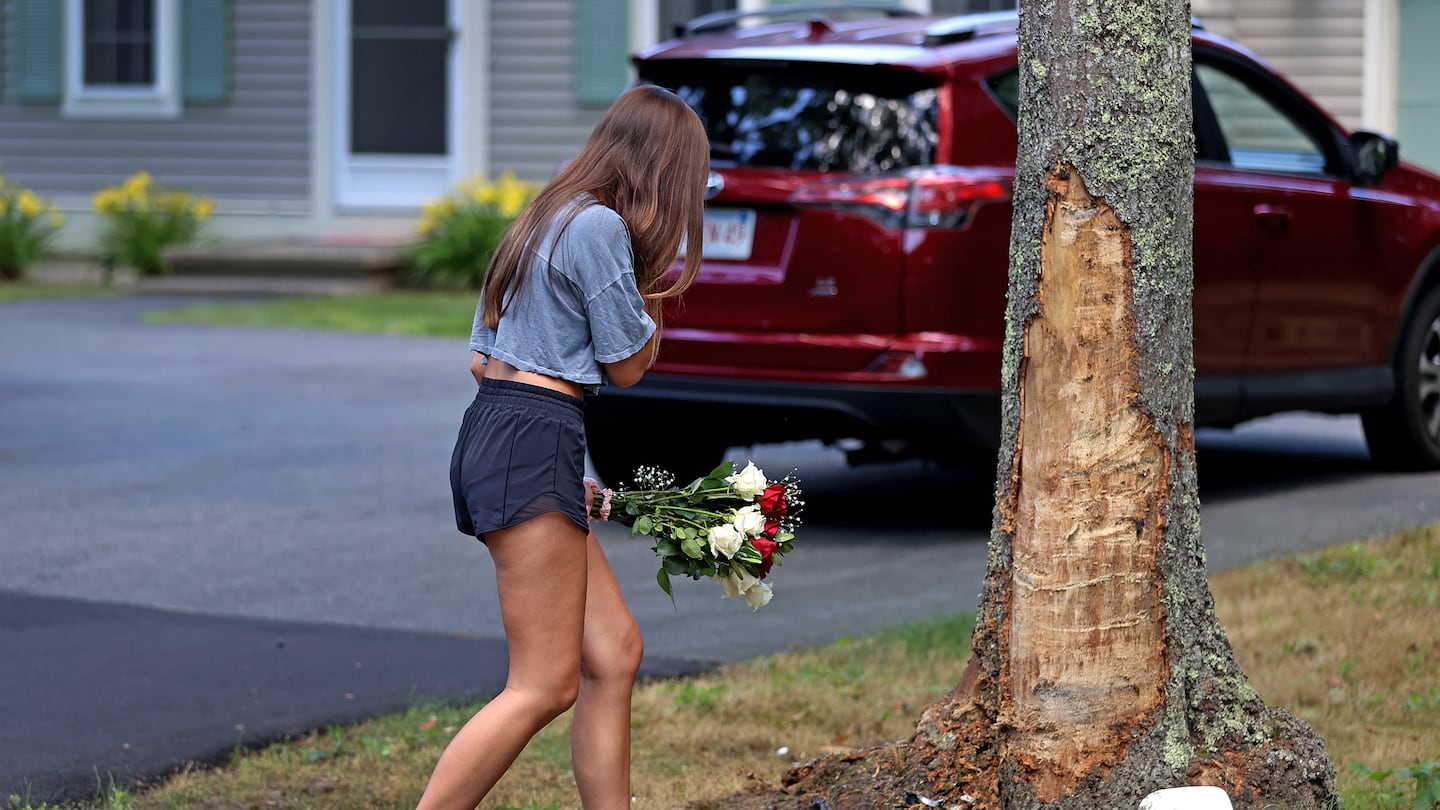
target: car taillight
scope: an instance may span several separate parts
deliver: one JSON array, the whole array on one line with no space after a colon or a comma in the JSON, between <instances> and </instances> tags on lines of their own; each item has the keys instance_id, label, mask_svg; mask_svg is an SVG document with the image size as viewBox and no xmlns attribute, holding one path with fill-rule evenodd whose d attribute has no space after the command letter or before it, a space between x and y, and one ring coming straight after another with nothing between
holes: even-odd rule
<instances>
[{"instance_id":1,"label":"car taillight","mask_svg":"<svg viewBox=\"0 0 1440 810\"><path fill-rule=\"evenodd\" d=\"M888 228L959 228L967 225L975 209L984 203L1008 200L1010 196L1009 184L1005 181L963 170L934 167L922 170L912 170L901 175L859 176L823 181L802 187L791 196L791 203L849 211L865 216Z\"/></svg>"}]
</instances>

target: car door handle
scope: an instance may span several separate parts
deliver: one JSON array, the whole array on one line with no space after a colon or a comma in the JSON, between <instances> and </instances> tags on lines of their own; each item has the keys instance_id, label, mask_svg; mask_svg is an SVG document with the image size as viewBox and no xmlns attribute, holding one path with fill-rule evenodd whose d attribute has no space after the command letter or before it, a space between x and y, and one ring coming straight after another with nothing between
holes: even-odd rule
<instances>
[{"instance_id":1,"label":"car door handle","mask_svg":"<svg viewBox=\"0 0 1440 810\"><path fill-rule=\"evenodd\" d=\"M1288 208L1282 205L1262 204L1254 205L1252 210L1255 218L1262 228L1274 231L1282 231L1288 229L1292 221L1292 213Z\"/></svg>"}]
</instances>

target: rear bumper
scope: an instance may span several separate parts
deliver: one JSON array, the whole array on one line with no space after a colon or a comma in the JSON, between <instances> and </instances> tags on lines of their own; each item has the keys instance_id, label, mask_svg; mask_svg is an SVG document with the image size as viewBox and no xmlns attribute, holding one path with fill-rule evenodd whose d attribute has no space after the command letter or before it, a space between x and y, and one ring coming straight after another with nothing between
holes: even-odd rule
<instances>
[{"instance_id":1,"label":"rear bumper","mask_svg":"<svg viewBox=\"0 0 1440 810\"><path fill-rule=\"evenodd\" d=\"M632 388L607 387L586 402L586 419L592 429L637 431L641 435L660 435L653 429L660 425L682 437L688 431L730 446L785 441L854 439L898 453L940 456L992 451L998 444L1000 419L998 392L905 387L857 386L811 382L758 381L669 375L652 371Z\"/></svg>"}]
</instances>

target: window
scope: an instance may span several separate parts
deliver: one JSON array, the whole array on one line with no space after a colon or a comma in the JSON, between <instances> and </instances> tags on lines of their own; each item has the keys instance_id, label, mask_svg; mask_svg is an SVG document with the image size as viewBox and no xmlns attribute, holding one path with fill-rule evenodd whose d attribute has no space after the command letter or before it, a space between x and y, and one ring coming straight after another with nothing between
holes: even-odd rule
<instances>
[{"instance_id":1,"label":"window","mask_svg":"<svg viewBox=\"0 0 1440 810\"><path fill-rule=\"evenodd\" d=\"M1213 111L1227 148L1231 165L1238 168L1280 172L1317 174L1325 172L1326 162L1324 150L1316 139L1281 109L1235 76L1211 65L1196 63L1195 72Z\"/></svg>"},{"instance_id":2,"label":"window","mask_svg":"<svg viewBox=\"0 0 1440 810\"><path fill-rule=\"evenodd\" d=\"M155 81L155 6L153 0L84 0L83 37L82 53L84 84L88 86L153 86Z\"/></svg>"},{"instance_id":3,"label":"window","mask_svg":"<svg viewBox=\"0 0 1440 810\"><path fill-rule=\"evenodd\" d=\"M70 118L174 118L181 112L176 80L178 56L178 0L68 0L65 27L67 68L63 113Z\"/></svg>"},{"instance_id":4,"label":"window","mask_svg":"<svg viewBox=\"0 0 1440 810\"><path fill-rule=\"evenodd\" d=\"M729 66L713 62L654 65L641 79L672 89L696 111L705 125L710 142L712 162L718 165L864 173L875 173L933 164L939 140L937 91L928 77L910 72L869 68L849 69L833 65L812 67L789 64L770 69L745 64Z\"/></svg>"}]
</instances>

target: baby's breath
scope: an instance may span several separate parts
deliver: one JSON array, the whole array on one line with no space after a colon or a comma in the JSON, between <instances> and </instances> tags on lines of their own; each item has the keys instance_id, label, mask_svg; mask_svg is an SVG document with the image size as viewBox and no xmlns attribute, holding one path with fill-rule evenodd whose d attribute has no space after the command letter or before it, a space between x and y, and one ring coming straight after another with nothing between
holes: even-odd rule
<instances>
[{"instance_id":1,"label":"baby's breath","mask_svg":"<svg viewBox=\"0 0 1440 810\"><path fill-rule=\"evenodd\" d=\"M662 490L674 488L676 480L673 474L661 468L653 466L641 466L634 471L635 489L642 490Z\"/></svg>"}]
</instances>

